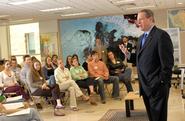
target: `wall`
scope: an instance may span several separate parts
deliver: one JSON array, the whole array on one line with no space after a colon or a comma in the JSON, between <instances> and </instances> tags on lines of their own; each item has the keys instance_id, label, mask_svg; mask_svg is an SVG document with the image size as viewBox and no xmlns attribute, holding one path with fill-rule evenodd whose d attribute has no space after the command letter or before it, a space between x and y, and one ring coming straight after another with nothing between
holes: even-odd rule
<instances>
[{"instance_id":1,"label":"wall","mask_svg":"<svg viewBox=\"0 0 185 121\"><path fill-rule=\"evenodd\" d=\"M61 51L62 51L60 47L58 46L61 45L61 43L60 45L61 41L59 41L60 40L59 35L59 31L58 20L50 20L48 21L43 21L39 22L39 24L40 34L51 33L57 33L58 35L58 41L57 40L58 48L58 55L61 56Z\"/></svg>"},{"instance_id":2,"label":"wall","mask_svg":"<svg viewBox=\"0 0 185 121\"><path fill-rule=\"evenodd\" d=\"M163 28L167 28L167 10L156 10L158 11L154 11L155 18L155 22L157 26ZM185 48L185 32L181 31L180 34L180 41L181 55L181 63L184 64L185 64L185 55L184 52L185 54L185 49L182 48Z\"/></svg>"},{"instance_id":3,"label":"wall","mask_svg":"<svg viewBox=\"0 0 185 121\"><path fill-rule=\"evenodd\" d=\"M52 20L48 21L43 21L39 22L39 25L40 33L45 33L54 32L58 32L58 21L56 20Z\"/></svg>"},{"instance_id":4,"label":"wall","mask_svg":"<svg viewBox=\"0 0 185 121\"><path fill-rule=\"evenodd\" d=\"M8 35L9 35L8 30L9 32L8 27L9 26L0 26L0 59L4 58L8 59L10 54L10 47Z\"/></svg>"}]
</instances>

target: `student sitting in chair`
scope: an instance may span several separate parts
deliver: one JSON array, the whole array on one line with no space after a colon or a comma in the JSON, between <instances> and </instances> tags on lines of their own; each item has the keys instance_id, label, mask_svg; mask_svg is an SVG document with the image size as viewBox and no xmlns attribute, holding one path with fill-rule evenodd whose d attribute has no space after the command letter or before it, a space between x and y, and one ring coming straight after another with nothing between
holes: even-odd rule
<instances>
[{"instance_id":1,"label":"student sitting in chair","mask_svg":"<svg viewBox=\"0 0 185 121\"><path fill-rule=\"evenodd\" d=\"M70 94L70 106L71 110L75 111L79 110L77 106L76 99L76 97L83 97L81 98L85 101L88 101L89 99L89 97L85 96L82 92L79 87L74 80L73 81L69 70L66 68L64 66L62 59L58 59L58 67L59 68L55 69L54 75L55 75L56 82L59 86L61 91L62 90L63 91L68 90Z\"/></svg>"},{"instance_id":2,"label":"student sitting in chair","mask_svg":"<svg viewBox=\"0 0 185 121\"><path fill-rule=\"evenodd\" d=\"M22 87L18 84L16 80L15 73L12 71L11 71L10 67L11 69L11 62L9 60L5 60L4 63L4 69L1 73L0 71L0 88L3 88L4 93L16 93L16 95L22 95L25 100L28 100L29 98L29 97L24 91Z\"/></svg>"}]
</instances>

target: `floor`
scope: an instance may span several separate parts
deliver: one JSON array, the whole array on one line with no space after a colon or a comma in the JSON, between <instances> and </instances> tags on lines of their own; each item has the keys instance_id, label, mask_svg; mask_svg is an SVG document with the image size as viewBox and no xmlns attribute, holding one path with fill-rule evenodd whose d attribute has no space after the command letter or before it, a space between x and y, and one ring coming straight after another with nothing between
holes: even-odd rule
<instances>
[{"instance_id":1,"label":"floor","mask_svg":"<svg viewBox=\"0 0 185 121\"><path fill-rule=\"evenodd\" d=\"M111 97L107 95L107 103L105 104L101 104L99 98L98 94L96 97L97 101L98 99L98 104L97 106L93 106L86 102L84 102L80 100L78 100L78 106L80 109L80 110L75 112L70 110L69 107L69 105L67 103L65 110L66 116L60 117L54 116L52 106L44 105L44 109L41 111L39 111L44 121L97 121L110 109L125 109L124 105L125 105L124 101L124 97L126 94L126 92L125 87L121 89L121 95L123 99L121 101L119 100L114 100L110 98ZM168 121L185 121L185 100L182 99L180 94L180 90L179 88L175 89L176 88L172 87L170 92L169 103L168 117ZM135 110L138 111L144 112L145 110L145 108L142 99L141 99L134 101L135 106ZM138 86L137 82L133 84L134 89L136 91L138 90Z\"/></svg>"}]
</instances>

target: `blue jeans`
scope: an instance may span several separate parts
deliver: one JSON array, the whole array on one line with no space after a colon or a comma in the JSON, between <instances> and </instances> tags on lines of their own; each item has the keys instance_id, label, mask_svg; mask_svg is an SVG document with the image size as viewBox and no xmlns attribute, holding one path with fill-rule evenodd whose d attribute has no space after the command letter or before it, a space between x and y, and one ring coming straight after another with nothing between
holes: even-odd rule
<instances>
[{"instance_id":1,"label":"blue jeans","mask_svg":"<svg viewBox=\"0 0 185 121\"><path fill-rule=\"evenodd\" d=\"M116 76L109 76L109 79L108 80L104 80L100 78L101 79L96 80L98 85L98 89L101 99L101 100L105 100L105 94L104 87L104 83L111 84L109 83L113 83L113 87L112 96L114 98L119 97L119 91L120 93L119 86L119 78Z\"/></svg>"},{"instance_id":2,"label":"blue jeans","mask_svg":"<svg viewBox=\"0 0 185 121\"><path fill-rule=\"evenodd\" d=\"M127 92L133 91L133 89L131 83L131 75L132 71L131 68L126 68L126 70L122 73L119 74L118 77L119 75L119 80L123 82L125 85L127 89Z\"/></svg>"}]
</instances>

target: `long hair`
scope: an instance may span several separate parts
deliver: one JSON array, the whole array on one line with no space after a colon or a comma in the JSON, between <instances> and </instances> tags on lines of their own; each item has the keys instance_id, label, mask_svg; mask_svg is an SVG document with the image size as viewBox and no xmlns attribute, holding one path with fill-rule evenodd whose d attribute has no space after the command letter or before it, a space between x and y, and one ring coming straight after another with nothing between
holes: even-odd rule
<instances>
[{"instance_id":1,"label":"long hair","mask_svg":"<svg viewBox=\"0 0 185 121\"><path fill-rule=\"evenodd\" d=\"M49 58L52 59L51 56L49 56L49 55L45 57L45 66L48 68L52 68L52 65L49 65L47 62L48 57ZM51 61L52 61L52 60L51 59Z\"/></svg>"},{"instance_id":2,"label":"long hair","mask_svg":"<svg viewBox=\"0 0 185 121\"><path fill-rule=\"evenodd\" d=\"M107 54L107 61L109 62L113 62L109 59L108 54L108 53L112 52L113 55L115 60L117 60L117 58L114 52L112 51L108 51Z\"/></svg>"},{"instance_id":3,"label":"long hair","mask_svg":"<svg viewBox=\"0 0 185 121\"><path fill-rule=\"evenodd\" d=\"M44 82L45 79L44 76L41 66L41 64L39 60L35 60L32 65L31 70L32 78L33 82L40 81ZM40 70L38 72L34 67L34 63L35 63L38 62L40 66ZM41 76L42 78L43 79L40 78Z\"/></svg>"}]
</instances>

